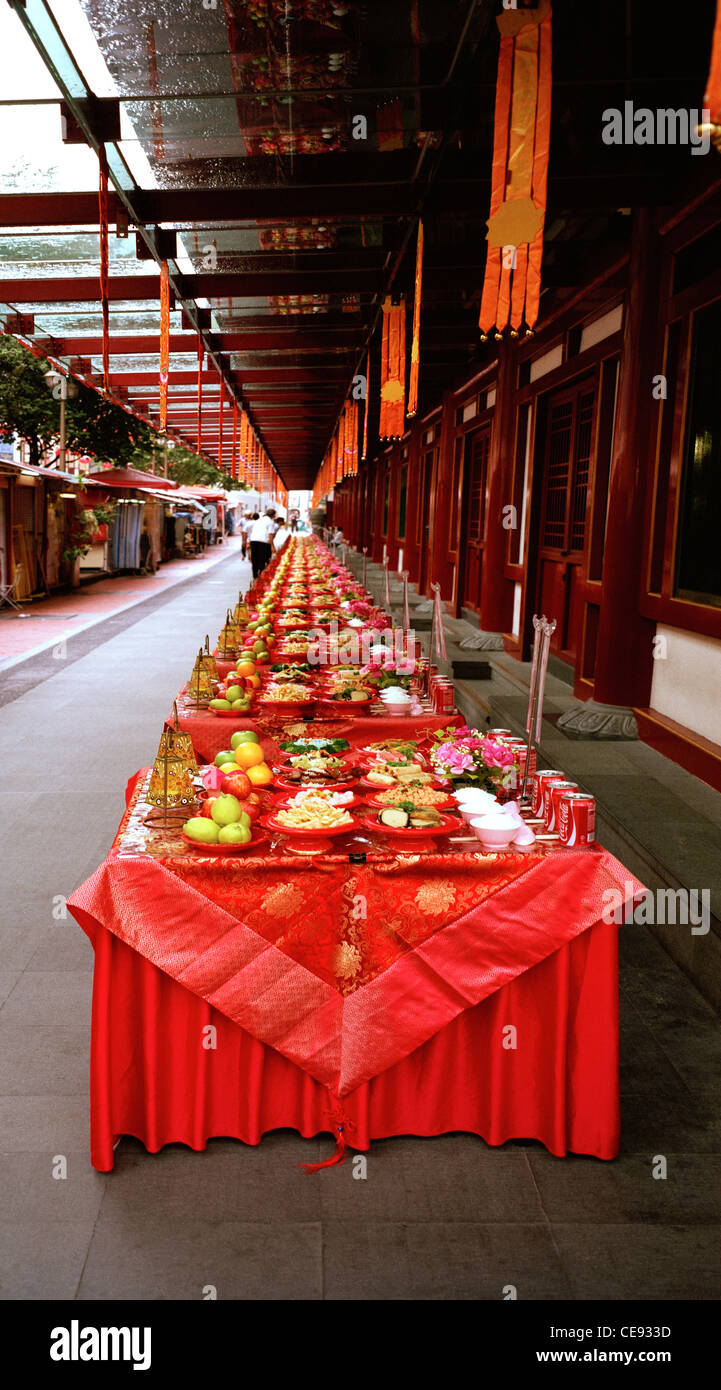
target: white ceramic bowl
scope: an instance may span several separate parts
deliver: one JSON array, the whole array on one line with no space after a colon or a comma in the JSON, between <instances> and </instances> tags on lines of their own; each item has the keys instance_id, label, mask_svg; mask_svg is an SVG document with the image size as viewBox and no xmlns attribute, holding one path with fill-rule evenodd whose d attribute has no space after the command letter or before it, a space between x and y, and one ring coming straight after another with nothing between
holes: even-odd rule
<instances>
[{"instance_id":1,"label":"white ceramic bowl","mask_svg":"<svg viewBox=\"0 0 721 1390\"><path fill-rule=\"evenodd\" d=\"M505 849L515 837L518 832L518 826L511 821L495 815L486 817L476 817L470 821L471 827L482 845L487 849L492 851Z\"/></svg>"},{"instance_id":2,"label":"white ceramic bowl","mask_svg":"<svg viewBox=\"0 0 721 1390\"><path fill-rule=\"evenodd\" d=\"M384 708L385 712L391 715L407 715L411 709L411 702L398 702L384 701Z\"/></svg>"},{"instance_id":3,"label":"white ceramic bowl","mask_svg":"<svg viewBox=\"0 0 721 1390\"><path fill-rule=\"evenodd\" d=\"M454 794L454 799L461 813L465 811L471 811L477 815L485 814L496 809L498 805L496 798L491 794L478 791L478 794L464 795L460 792Z\"/></svg>"}]
</instances>

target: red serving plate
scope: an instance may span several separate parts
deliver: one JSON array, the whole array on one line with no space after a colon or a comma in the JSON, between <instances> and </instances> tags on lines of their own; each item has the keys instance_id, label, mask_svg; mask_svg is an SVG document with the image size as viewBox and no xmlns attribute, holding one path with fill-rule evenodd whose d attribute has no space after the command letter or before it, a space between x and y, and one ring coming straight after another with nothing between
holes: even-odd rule
<instances>
[{"instance_id":1,"label":"red serving plate","mask_svg":"<svg viewBox=\"0 0 721 1390\"><path fill-rule=\"evenodd\" d=\"M362 823L363 827L394 839L405 839L415 841L434 838L450 834L461 827L462 823L456 816L442 815L442 825L423 828L398 828L382 825L377 821L363 816Z\"/></svg>"},{"instance_id":2,"label":"red serving plate","mask_svg":"<svg viewBox=\"0 0 721 1390\"><path fill-rule=\"evenodd\" d=\"M321 692L316 696L318 703L331 706L335 709L339 709L345 712L350 711L360 711L367 712L368 707L376 697L371 696L361 700L352 701L348 700L339 700Z\"/></svg>"},{"instance_id":3,"label":"red serving plate","mask_svg":"<svg viewBox=\"0 0 721 1390\"><path fill-rule=\"evenodd\" d=\"M252 840L242 844L206 844L193 840L181 831L181 838L189 847L199 851L204 851L211 857L232 855L256 848L258 845L266 843L269 839L269 835L262 830L253 834Z\"/></svg>"},{"instance_id":4,"label":"red serving plate","mask_svg":"<svg viewBox=\"0 0 721 1390\"><path fill-rule=\"evenodd\" d=\"M274 778L274 786L284 791L294 792L313 789L342 791L354 789L358 779L356 775L349 780L341 782L302 784L287 782L280 775Z\"/></svg>"},{"instance_id":5,"label":"red serving plate","mask_svg":"<svg viewBox=\"0 0 721 1390\"><path fill-rule=\"evenodd\" d=\"M306 708L316 703L316 697L312 697L308 699L288 700L281 701L277 700L271 700L260 697L256 703L268 709L287 710L293 710Z\"/></svg>"},{"instance_id":6,"label":"red serving plate","mask_svg":"<svg viewBox=\"0 0 721 1390\"><path fill-rule=\"evenodd\" d=\"M315 791L344 790L344 787L295 787L294 795L299 791ZM349 810L363 802L363 798L356 796L354 793L351 800L343 803L338 809ZM284 792L283 799L276 802L276 810L288 809L291 799L290 795ZM277 781L273 786L280 787ZM345 788L345 790L350 790L350 788Z\"/></svg>"},{"instance_id":7,"label":"red serving plate","mask_svg":"<svg viewBox=\"0 0 721 1390\"><path fill-rule=\"evenodd\" d=\"M312 829L303 829L286 826L277 821L275 814L262 819L261 823L264 827L292 837L309 840L352 833L360 828L360 822L352 817L350 823L331 827L319 827Z\"/></svg>"},{"instance_id":8,"label":"red serving plate","mask_svg":"<svg viewBox=\"0 0 721 1390\"><path fill-rule=\"evenodd\" d=\"M393 803L379 801L377 795L366 797L366 804L380 810L385 809L389 809ZM448 795L441 800L434 803L433 809L440 811L442 807L449 805L452 801L452 797ZM406 800L413 801L412 793L410 790ZM442 789L430 788L433 790L440 790ZM387 790L393 790L389 787Z\"/></svg>"}]
</instances>

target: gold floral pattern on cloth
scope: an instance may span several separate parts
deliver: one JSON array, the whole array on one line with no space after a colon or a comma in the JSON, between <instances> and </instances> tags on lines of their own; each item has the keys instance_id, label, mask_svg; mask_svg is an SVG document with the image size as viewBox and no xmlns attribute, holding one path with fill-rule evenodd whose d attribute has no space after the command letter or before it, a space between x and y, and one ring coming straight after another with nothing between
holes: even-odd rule
<instances>
[{"instance_id":1,"label":"gold floral pattern on cloth","mask_svg":"<svg viewBox=\"0 0 721 1390\"><path fill-rule=\"evenodd\" d=\"M455 901L456 891L454 886L450 881L441 879L428 882L421 885L416 894L414 900L416 906L424 915L436 915L447 910Z\"/></svg>"},{"instance_id":2,"label":"gold floral pattern on cloth","mask_svg":"<svg viewBox=\"0 0 721 1390\"><path fill-rule=\"evenodd\" d=\"M251 854L223 857L189 848L180 838L180 826L167 829L147 820L148 808L143 798L149 772L145 772L135 788L112 850L113 855L150 856L161 861L164 869L345 996L370 982L408 953L538 864L547 852L488 855L453 851L416 854L369 852L364 864L350 864L347 852L311 858L268 851L267 841Z\"/></svg>"},{"instance_id":3,"label":"gold floral pattern on cloth","mask_svg":"<svg viewBox=\"0 0 721 1390\"><path fill-rule=\"evenodd\" d=\"M264 898L264 910L271 916L281 917L298 910L303 902L303 895L300 889L286 883L276 885Z\"/></svg>"}]
</instances>

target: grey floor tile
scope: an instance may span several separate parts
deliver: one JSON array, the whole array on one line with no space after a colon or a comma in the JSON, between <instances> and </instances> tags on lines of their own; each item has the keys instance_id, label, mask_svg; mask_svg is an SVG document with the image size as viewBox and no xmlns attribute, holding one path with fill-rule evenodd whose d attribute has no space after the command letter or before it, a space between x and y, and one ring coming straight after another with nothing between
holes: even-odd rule
<instances>
[{"instance_id":1,"label":"grey floor tile","mask_svg":"<svg viewBox=\"0 0 721 1390\"><path fill-rule=\"evenodd\" d=\"M446 1135L431 1139L401 1138L374 1141L366 1158L366 1178L353 1176L359 1169L350 1162L326 1174L320 1188L323 1220L418 1222L533 1223L545 1219L523 1150L490 1150L479 1138L469 1135Z\"/></svg>"},{"instance_id":2,"label":"grey floor tile","mask_svg":"<svg viewBox=\"0 0 721 1390\"><path fill-rule=\"evenodd\" d=\"M566 1299L571 1289L547 1225L486 1225L478 1223L444 1223L342 1222L324 1221L324 1299L332 1300L474 1300L503 1301L511 1284L516 1289L519 1300Z\"/></svg>"},{"instance_id":3,"label":"grey floor tile","mask_svg":"<svg viewBox=\"0 0 721 1390\"><path fill-rule=\"evenodd\" d=\"M94 1221L100 1208L107 1177L91 1168L87 1151L58 1153L49 1148L46 1152L20 1152L0 1154L0 1222L13 1221L29 1226ZM65 1159L64 1167L58 1160Z\"/></svg>"},{"instance_id":4,"label":"grey floor tile","mask_svg":"<svg viewBox=\"0 0 721 1390\"><path fill-rule=\"evenodd\" d=\"M19 1096L0 1096L0 1147L6 1153L29 1151L47 1153L81 1151L87 1154L87 1162L90 1167L89 1146L89 1096L61 1096L40 1094Z\"/></svg>"},{"instance_id":5,"label":"grey floor tile","mask_svg":"<svg viewBox=\"0 0 721 1390\"><path fill-rule=\"evenodd\" d=\"M0 970L0 1005L6 1000L12 991L20 977L20 971L16 971ZM0 952L0 962L2 957Z\"/></svg>"},{"instance_id":6,"label":"grey floor tile","mask_svg":"<svg viewBox=\"0 0 721 1390\"><path fill-rule=\"evenodd\" d=\"M672 1100L653 1094L647 1094L642 1097L635 1095L622 1097L620 1154L665 1154L676 1152L706 1155L721 1153L721 1121L717 1104L704 1095L690 1096L684 1101L675 1096Z\"/></svg>"},{"instance_id":7,"label":"grey floor tile","mask_svg":"<svg viewBox=\"0 0 721 1390\"><path fill-rule=\"evenodd\" d=\"M26 1095L87 1096L89 1081L89 1030L82 1026L20 1026L17 1021L5 1022L0 1011L0 1095Z\"/></svg>"},{"instance_id":8,"label":"grey floor tile","mask_svg":"<svg viewBox=\"0 0 721 1390\"><path fill-rule=\"evenodd\" d=\"M144 1300L202 1300L209 1285L215 1288L218 1300L316 1300L322 1296L321 1228L319 1223L202 1222L189 1212L181 1222L176 1214L128 1213L105 1218L102 1208L94 1231L78 1295L79 1300L135 1299Z\"/></svg>"},{"instance_id":9,"label":"grey floor tile","mask_svg":"<svg viewBox=\"0 0 721 1390\"><path fill-rule=\"evenodd\" d=\"M92 945L80 926L69 914L66 920L55 922L44 930L36 948L25 968L30 971L53 972L80 971L92 971L94 963L94 954Z\"/></svg>"},{"instance_id":10,"label":"grey floor tile","mask_svg":"<svg viewBox=\"0 0 721 1390\"><path fill-rule=\"evenodd\" d=\"M42 939L44 927L35 921L32 925L4 926L0 931L0 964L4 972L14 974L21 973L32 958Z\"/></svg>"},{"instance_id":11,"label":"grey floor tile","mask_svg":"<svg viewBox=\"0 0 721 1390\"><path fill-rule=\"evenodd\" d=\"M610 1163L569 1156L561 1163L550 1155L535 1152L527 1156L549 1221L599 1225L643 1222L667 1225L721 1223L721 1155L666 1154L667 1178L653 1178L655 1154L623 1155Z\"/></svg>"},{"instance_id":12,"label":"grey floor tile","mask_svg":"<svg viewBox=\"0 0 721 1390\"><path fill-rule=\"evenodd\" d=\"M5 1024L15 1023L30 1028L39 1025L58 1026L63 1020L86 1021L89 1025L92 995L92 977L86 970L76 971L30 971L26 970L11 995L0 1010L0 1023Z\"/></svg>"},{"instance_id":13,"label":"grey floor tile","mask_svg":"<svg viewBox=\"0 0 721 1390\"><path fill-rule=\"evenodd\" d=\"M5 1221L2 1229L3 1259L0 1265L0 1299L13 1301L36 1300L72 1300L76 1293L93 1230L93 1220L84 1218L74 1221L58 1222L50 1228L39 1222Z\"/></svg>"},{"instance_id":14,"label":"grey floor tile","mask_svg":"<svg viewBox=\"0 0 721 1390\"><path fill-rule=\"evenodd\" d=\"M318 1162L321 1147L317 1139L305 1140L295 1133L282 1131L265 1135L260 1146L248 1146L236 1141L212 1140L203 1152L195 1152L182 1145L171 1145L150 1156L138 1142L123 1139L116 1151L116 1164L107 1187L103 1210L104 1220L124 1215L142 1216L160 1211L183 1220L190 1212L197 1221L310 1222L321 1219L321 1184L315 1176L303 1174L298 1164Z\"/></svg>"},{"instance_id":15,"label":"grey floor tile","mask_svg":"<svg viewBox=\"0 0 721 1390\"><path fill-rule=\"evenodd\" d=\"M576 1300L597 1299L643 1301L654 1300L718 1300L721 1295L721 1232L717 1226L697 1225L662 1226L655 1224L581 1225L554 1223L553 1232Z\"/></svg>"}]
</instances>

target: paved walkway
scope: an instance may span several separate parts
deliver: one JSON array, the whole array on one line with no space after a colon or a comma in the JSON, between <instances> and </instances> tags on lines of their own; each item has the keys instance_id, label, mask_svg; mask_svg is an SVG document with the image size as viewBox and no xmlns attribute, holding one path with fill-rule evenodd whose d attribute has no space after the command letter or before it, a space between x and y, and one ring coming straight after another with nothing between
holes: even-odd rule
<instances>
[{"instance_id":1,"label":"paved walkway","mask_svg":"<svg viewBox=\"0 0 721 1390\"><path fill-rule=\"evenodd\" d=\"M23 618L7 607L0 608L0 671L97 623L204 573L240 550L241 537L225 537L222 544L215 546L201 554L167 562L154 574L127 574L83 584L77 589L22 605Z\"/></svg>"},{"instance_id":2,"label":"paved walkway","mask_svg":"<svg viewBox=\"0 0 721 1390\"><path fill-rule=\"evenodd\" d=\"M0 1217L4 1258L0 1272L0 1298L198 1300L209 1281L222 1299L435 1300L502 1300L504 1286L515 1284L519 1299L717 1299L721 1284L719 1226L721 1135L717 1103L721 1061L717 1017L657 942L644 929L622 929L622 1152L617 1162L552 1158L538 1143L511 1143L493 1150L472 1135L393 1139L372 1144L365 1181L354 1180L351 1163L307 1178L295 1166L329 1154L331 1138L307 1141L288 1131L270 1134L257 1149L218 1139L199 1155L177 1145L150 1157L135 1140L121 1140L113 1174L95 1174L88 1158L88 1068L92 951L79 927L56 908L103 858L120 818L127 775L153 758L171 695L187 676L204 632L216 636L235 591L248 583L250 569L235 556L186 585L70 638L66 661L34 657L24 665L36 678L12 690L0 714L0 760L6 785L14 788L0 834L0 953ZM67 1157L67 1179L52 1178L56 1154ZM658 1154L666 1157L667 1179L657 1180Z\"/></svg>"}]
</instances>

